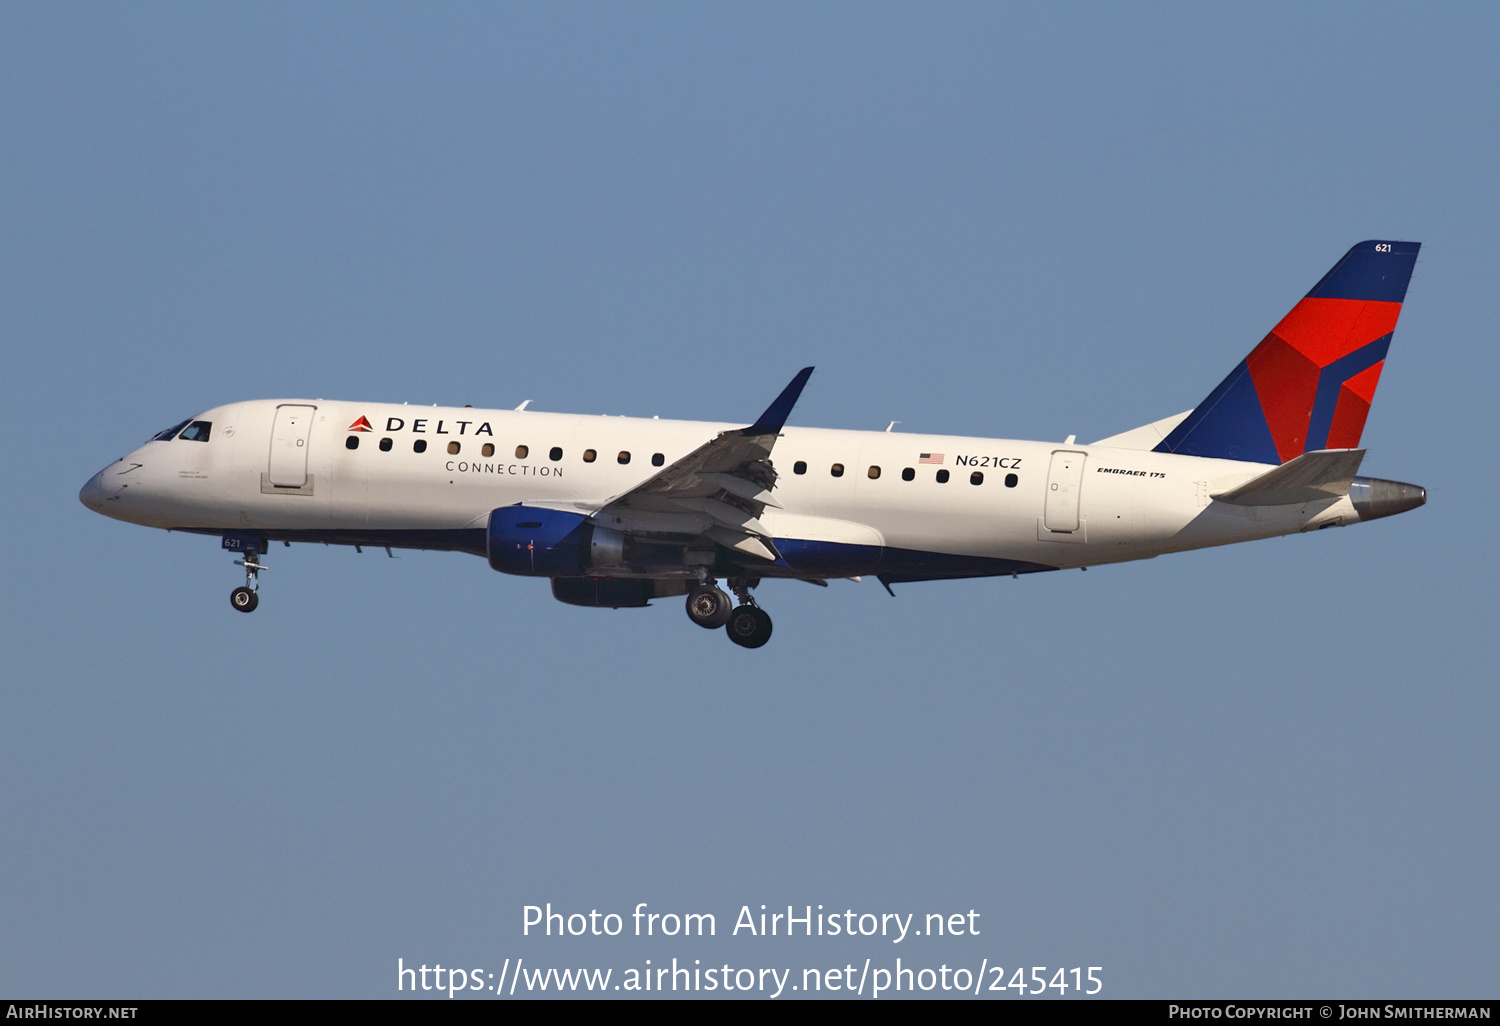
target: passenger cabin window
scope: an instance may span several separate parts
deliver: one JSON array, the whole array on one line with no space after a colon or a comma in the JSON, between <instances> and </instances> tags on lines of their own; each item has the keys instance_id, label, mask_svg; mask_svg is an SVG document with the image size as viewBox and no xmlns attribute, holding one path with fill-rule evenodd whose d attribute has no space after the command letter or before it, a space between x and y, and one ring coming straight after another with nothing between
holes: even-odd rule
<instances>
[{"instance_id":1,"label":"passenger cabin window","mask_svg":"<svg viewBox=\"0 0 1500 1026\"><path fill-rule=\"evenodd\" d=\"M549 459L553 461L558 461L562 459L563 455L563 449L560 447L552 447L549 452Z\"/></svg>"},{"instance_id":2,"label":"passenger cabin window","mask_svg":"<svg viewBox=\"0 0 1500 1026\"><path fill-rule=\"evenodd\" d=\"M664 454L660 453L654 453L651 459L652 465L659 467L664 464Z\"/></svg>"},{"instance_id":3,"label":"passenger cabin window","mask_svg":"<svg viewBox=\"0 0 1500 1026\"><path fill-rule=\"evenodd\" d=\"M495 448L492 443L484 443L481 448L481 455L488 458L494 456Z\"/></svg>"},{"instance_id":4,"label":"passenger cabin window","mask_svg":"<svg viewBox=\"0 0 1500 1026\"><path fill-rule=\"evenodd\" d=\"M359 436L357 435L349 435L346 439L346 448L350 450L354 450L358 448L360 443Z\"/></svg>"},{"instance_id":5,"label":"passenger cabin window","mask_svg":"<svg viewBox=\"0 0 1500 1026\"><path fill-rule=\"evenodd\" d=\"M948 483L950 476L948 469L941 469L936 472L936 479L937 483Z\"/></svg>"},{"instance_id":6,"label":"passenger cabin window","mask_svg":"<svg viewBox=\"0 0 1500 1026\"><path fill-rule=\"evenodd\" d=\"M523 459L527 458L529 451L528 445L518 445L515 449L515 457L518 459Z\"/></svg>"},{"instance_id":7,"label":"passenger cabin window","mask_svg":"<svg viewBox=\"0 0 1500 1026\"><path fill-rule=\"evenodd\" d=\"M427 445L427 441L424 439L416 439L413 444L413 451L417 453L422 453L426 451Z\"/></svg>"},{"instance_id":8,"label":"passenger cabin window","mask_svg":"<svg viewBox=\"0 0 1500 1026\"><path fill-rule=\"evenodd\" d=\"M453 455L459 454L461 450L461 445L457 440L448 442L447 449L448 454Z\"/></svg>"},{"instance_id":9,"label":"passenger cabin window","mask_svg":"<svg viewBox=\"0 0 1500 1026\"><path fill-rule=\"evenodd\" d=\"M622 465L630 463L631 455L629 451L620 451L617 457L617 462Z\"/></svg>"},{"instance_id":10,"label":"passenger cabin window","mask_svg":"<svg viewBox=\"0 0 1500 1026\"><path fill-rule=\"evenodd\" d=\"M211 422L195 421L182 431L178 438L184 440L207 442L210 436Z\"/></svg>"},{"instance_id":11,"label":"passenger cabin window","mask_svg":"<svg viewBox=\"0 0 1500 1026\"><path fill-rule=\"evenodd\" d=\"M597 452L593 449L586 449L581 456L584 463L591 463L595 461L597 457Z\"/></svg>"},{"instance_id":12,"label":"passenger cabin window","mask_svg":"<svg viewBox=\"0 0 1500 1026\"><path fill-rule=\"evenodd\" d=\"M175 437L177 433L189 424L190 419L181 422L152 436L150 440L157 441L168 441Z\"/></svg>"},{"instance_id":13,"label":"passenger cabin window","mask_svg":"<svg viewBox=\"0 0 1500 1026\"><path fill-rule=\"evenodd\" d=\"M977 486L983 484L984 477L983 473L979 471L976 471L971 474L970 480L971 484Z\"/></svg>"},{"instance_id":14,"label":"passenger cabin window","mask_svg":"<svg viewBox=\"0 0 1500 1026\"><path fill-rule=\"evenodd\" d=\"M393 442L391 438L387 437L388 438L382 438L379 443L379 449L383 452L390 452L393 446Z\"/></svg>"},{"instance_id":15,"label":"passenger cabin window","mask_svg":"<svg viewBox=\"0 0 1500 1026\"><path fill-rule=\"evenodd\" d=\"M867 474L868 478L872 480L878 479L881 475L881 467L872 464L868 469Z\"/></svg>"},{"instance_id":16,"label":"passenger cabin window","mask_svg":"<svg viewBox=\"0 0 1500 1026\"><path fill-rule=\"evenodd\" d=\"M901 474L903 481L909 482L914 480L915 474L914 468L907 467L903 469Z\"/></svg>"},{"instance_id":17,"label":"passenger cabin window","mask_svg":"<svg viewBox=\"0 0 1500 1026\"><path fill-rule=\"evenodd\" d=\"M1016 487L1018 483L1018 476L1013 473L1005 475L1004 483L1005 487L1010 488Z\"/></svg>"},{"instance_id":18,"label":"passenger cabin window","mask_svg":"<svg viewBox=\"0 0 1500 1026\"><path fill-rule=\"evenodd\" d=\"M793 467L794 474L803 475L807 472L807 463L804 461L796 461Z\"/></svg>"}]
</instances>

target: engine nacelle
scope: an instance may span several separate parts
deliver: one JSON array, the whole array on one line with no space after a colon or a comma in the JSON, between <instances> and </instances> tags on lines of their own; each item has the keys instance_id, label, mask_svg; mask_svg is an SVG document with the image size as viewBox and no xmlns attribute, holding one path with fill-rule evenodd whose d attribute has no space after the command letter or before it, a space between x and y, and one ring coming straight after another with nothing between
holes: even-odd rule
<instances>
[{"instance_id":1,"label":"engine nacelle","mask_svg":"<svg viewBox=\"0 0 1500 1026\"><path fill-rule=\"evenodd\" d=\"M491 512L487 532L487 556L492 568L505 573L533 576L568 577L592 568L608 569L623 565L625 538L620 532L591 524L582 514L517 505L498 508Z\"/></svg>"},{"instance_id":2,"label":"engine nacelle","mask_svg":"<svg viewBox=\"0 0 1500 1026\"><path fill-rule=\"evenodd\" d=\"M492 510L487 531L487 556L492 569L512 574L546 576L575 574L585 566L585 517L579 514L517 505Z\"/></svg>"},{"instance_id":3,"label":"engine nacelle","mask_svg":"<svg viewBox=\"0 0 1500 1026\"><path fill-rule=\"evenodd\" d=\"M583 577L553 578L552 589L555 599L568 604L599 608L634 608L645 607L650 599L687 594L688 585L686 581L596 577Z\"/></svg>"},{"instance_id":4,"label":"engine nacelle","mask_svg":"<svg viewBox=\"0 0 1500 1026\"><path fill-rule=\"evenodd\" d=\"M581 577L555 578L551 581L554 598L564 603L587 607L632 608L645 607L654 595L654 581L647 579L620 579Z\"/></svg>"}]
</instances>

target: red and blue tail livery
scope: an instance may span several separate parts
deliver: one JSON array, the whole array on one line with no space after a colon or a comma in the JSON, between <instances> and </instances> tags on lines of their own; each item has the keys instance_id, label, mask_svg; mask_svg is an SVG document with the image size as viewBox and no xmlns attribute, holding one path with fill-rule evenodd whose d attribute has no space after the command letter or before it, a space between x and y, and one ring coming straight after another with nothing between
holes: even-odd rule
<instances>
[{"instance_id":1,"label":"red and blue tail livery","mask_svg":"<svg viewBox=\"0 0 1500 1026\"><path fill-rule=\"evenodd\" d=\"M1155 447L1158 452L1276 464L1285 463L1308 451L1357 448L1421 244L1370 240L1355 245L1280 322L1213 392Z\"/></svg>"}]
</instances>

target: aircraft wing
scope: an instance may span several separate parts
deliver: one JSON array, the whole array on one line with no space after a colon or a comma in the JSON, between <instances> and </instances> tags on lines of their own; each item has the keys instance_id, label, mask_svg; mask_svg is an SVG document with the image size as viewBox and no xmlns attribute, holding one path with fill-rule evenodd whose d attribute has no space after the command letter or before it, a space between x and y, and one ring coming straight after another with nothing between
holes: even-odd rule
<instances>
[{"instance_id":1,"label":"aircraft wing","mask_svg":"<svg viewBox=\"0 0 1500 1026\"><path fill-rule=\"evenodd\" d=\"M593 515L596 521L627 532L703 535L746 556L773 561L781 557L760 518L766 507L780 508L771 494L778 476L769 459L774 443L814 368L803 368L751 426L723 432L627 492L612 498Z\"/></svg>"}]
</instances>

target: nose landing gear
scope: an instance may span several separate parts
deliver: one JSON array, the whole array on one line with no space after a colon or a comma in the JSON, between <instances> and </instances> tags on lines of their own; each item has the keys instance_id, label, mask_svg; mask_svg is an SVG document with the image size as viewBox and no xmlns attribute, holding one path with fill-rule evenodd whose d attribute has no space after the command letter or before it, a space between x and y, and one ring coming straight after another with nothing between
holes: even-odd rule
<instances>
[{"instance_id":1,"label":"nose landing gear","mask_svg":"<svg viewBox=\"0 0 1500 1026\"><path fill-rule=\"evenodd\" d=\"M258 605L258 572L268 567L258 562L258 552L250 550L245 552L244 559L235 560L235 565L244 567L246 572L246 585L234 588L231 594L231 605L238 611L246 613L254 611Z\"/></svg>"}]
</instances>

